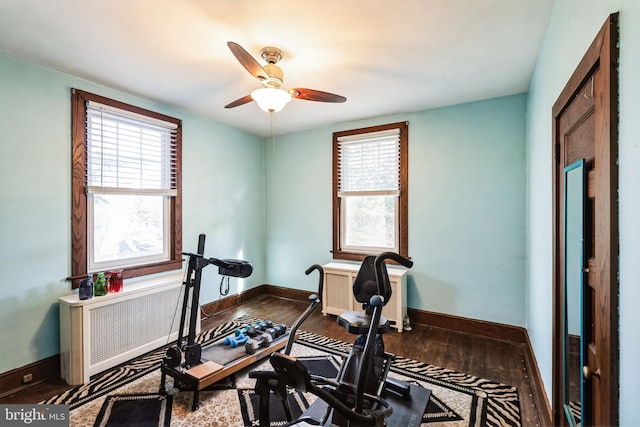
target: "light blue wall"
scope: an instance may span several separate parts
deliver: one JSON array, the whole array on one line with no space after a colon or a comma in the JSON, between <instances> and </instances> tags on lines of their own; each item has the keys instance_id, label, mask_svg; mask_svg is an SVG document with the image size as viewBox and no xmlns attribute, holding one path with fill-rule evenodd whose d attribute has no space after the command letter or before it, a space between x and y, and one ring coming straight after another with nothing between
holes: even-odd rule
<instances>
[{"instance_id":1,"label":"light blue wall","mask_svg":"<svg viewBox=\"0 0 640 427\"><path fill-rule=\"evenodd\" d=\"M250 135L230 127L191 116L183 115L183 161L183 251L196 252L199 233L206 233L205 256L222 259L226 258L250 260L255 271L247 279L230 279L230 294L238 293L239 287L246 289L261 285L265 282L264 219L264 192L263 147L262 138ZM220 278L214 265L203 270L201 297L202 304L218 300Z\"/></svg>"},{"instance_id":2,"label":"light blue wall","mask_svg":"<svg viewBox=\"0 0 640 427\"><path fill-rule=\"evenodd\" d=\"M0 360L1 373L59 353L58 297L71 293L70 284L64 280L70 274L71 159L70 89L75 87L183 119L183 251L196 251L198 234L207 233L206 255L221 258L236 258L241 255L254 263L255 273L242 285L251 287L264 283L264 253L263 146L262 139L213 122L77 78L0 54L0 158L2 162L0 169L0 323L0 348L5 349ZM219 279L212 266L203 276L202 302L217 300ZM237 281L232 281L231 293L236 292Z\"/></svg>"},{"instance_id":3,"label":"light blue wall","mask_svg":"<svg viewBox=\"0 0 640 427\"><path fill-rule=\"evenodd\" d=\"M640 324L640 311L636 308L640 297L638 282L640 275L640 227L639 223L640 194L638 190L640 151L638 141L640 133L640 31L640 3L636 0L558 0L556 4L530 87L527 111L527 256L527 327L549 398L551 398L552 374L551 352L552 348L552 197L551 108L585 52L610 13L620 11L619 106L620 110L619 139L620 313L620 425L637 425L640 413L637 397L640 392L640 376L637 366L640 356L640 343L637 324Z\"/></svg>"},{"instance_id":4,"label":"light blue wall","mask_svg":"<svg viewBox=\"0 0 640 427\"><path fill-rule=\"evenodd\" d=\"M207 233L207 255L251 259L256 271L243 285L250 287L265 283L311 290L316 286L315 279L303 275L309 264L331 262L331 133L340 130L402 120L410 121L410 192L409 199L410 253L416 263L409 284L409 307L527 327L549 397L551 384L552 307L551 176L551 106L609 13L620 10L621 39L620 82L620 409L622 425L634 425L640 415L636 399L640 389L636 365L640 357L640 344L636 325L640 323L640 286L636 285L640 272L640 229L639 212L640 152L640 77L640 3L636 0L558 0L528 94L363 121L276 137L275 144L210 121L48 69L0 55L0 125L2 129L0 181L0 322L3 326L0 346L9 349L0 360L0 373L58 353L57 298L70 292L65 278L70 272L70 87L76 87L181 118L184 122L183 174L184 210L183 249L194 250L199 232ZM218 279L213 271L205 270L202 302L216 300Z\"/></svg>"},{"instance_id":5,"label":"light blue wall","mask_svg":"<svg viewBox=\"0 0 640 427\"><path fill-rule=\"evenodd\" d=\"M408 307L515 325L524 326L525 206L525 95L516 95L443 108L373 119L276 137L275 150L271 140L266 141L266 169L267 278L270 283L294 288L315 289L315 281L303 275L310 264L331 262L332 233L331 186L332 132L341 130L400 121L409 121L409 253L415 263L408 282Z\"/></svg>"}]
</instances>

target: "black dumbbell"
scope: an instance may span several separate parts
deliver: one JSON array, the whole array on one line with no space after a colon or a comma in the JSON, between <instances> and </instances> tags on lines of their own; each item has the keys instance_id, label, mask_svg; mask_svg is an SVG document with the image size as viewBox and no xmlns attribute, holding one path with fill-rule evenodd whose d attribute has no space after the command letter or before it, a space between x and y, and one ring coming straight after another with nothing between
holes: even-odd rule
<instances>
[{"instance_id":1,"label":"black dumbbell","mask_svg":"<svg viewBox=\"0 0 640 427\"><path fill-rule=\"evenodd\" d=\"M261 322L258 324L253 325L244 333L247 335L252 338L258 336L263 333L273 325L274 324L270 321L264 321L266 322Z\"/></svg>"},{"instance_id":2,"label":"black dumbbell","mask_svg":"<svg viewBox=\"0 0 640 427\"><path fill-rule=\"evenodd\" d=\"M241 328L235 330L235 335L238 336L241 334L245 334L252 328L256 329L254 330L262 331L267 328L272 326L273 325L272 321L268 320L266 321L258 321L252 325L248 324Z\"/></svg>"},{"instance_id":3,"label":"black dumbbell","mask_svg":"<svg viewBox=\"0 0 640 427\"><path fill-rule=\"evenodd\" d=\"M271 335L267 333L263 333L258 336L249 340L245 344L245 351L249 354L253 354L257 351L259 347L268 347L272 343L273 339Z\"/></svg>"},{"instance_id":4,"label":"black dumbbell","mask_svg":"<svg viewBox=\"0 0 640 427\"><path fill-rule=\"evenodd\" d=\"M254 326L252 326L244 333L248 336L252 338L256 337L263 333L262 330Z\"/></svg>"},{"instance_id":5,"label":"black dumbbell","mask_svg":"<svg viewBox=\"0 0 640 427\"><path fill-rule=\"evenodd\" d=\"M273 326L273 328L276 332L276 336L274 338L284 335L286 332L287 328L286 324L278 324L280 325Z\"/></svg>"},{"instance_id":6,"label":"black dumbbell","mask_svg":"<svg viewBox=\"0 0 640 427\"><path fill-rule=\"evenodd\" d=\"M255 336L261 332L264 328L261 321L251 325L248 324L243 327L239 329L236 329L235 334L236 336L243 335L248 335L251 337Z\"/></svg>"},{"instance_id":7,"label":"black dumbbell","mask_svg":"<svg viewBox=\"0 0 640 427\"><path fill-rule=\"evenodd\" d=\"M274 339L279 337L285 334L286 332L286 325L284 324L279 324L265 330L264 333L268 333Z\"/></svg>"},{"instance_id":8,"label":"black dumbbell","mask_svg":"<svg viewBox=\"0 0 640 427\"><path fill-rule=\"evenodd\" d=\"M259 323L256 327L257 330L261 332L263 332L272 327L273 326L273 322L268 320L267 321L263 321Z\"/></svg>"}]
</instances>

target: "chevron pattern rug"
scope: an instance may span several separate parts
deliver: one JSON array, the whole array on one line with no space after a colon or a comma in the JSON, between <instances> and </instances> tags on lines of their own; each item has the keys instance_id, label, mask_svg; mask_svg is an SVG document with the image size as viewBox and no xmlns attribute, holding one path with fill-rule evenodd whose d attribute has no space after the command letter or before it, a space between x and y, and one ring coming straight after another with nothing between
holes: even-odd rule
<instances>
[{"instance_id":1,"label":"chevron pattern rug","mask_svg":"<svg viewBox=\"0 0 640 427\"><path fill-rule=\"evenodd\" d=\"M393 364L389 375L431 390L432 395L420 425L432 427L493 426L521 426L518 390L514 387L417 361L398 357ZM68 404L70 408L70 426L121 425L109 421L105 413L112 402L139 395L146 397L158 393L160 382L160 363L165 350L159 350L140 357L113 369L93 377L88 384L72 388L41 403L46 404ZM253 393L254 381L247 376L251 370L271 369L269 362L265 359L201 391L198 410L191 411L193 392L171 388L171 378L168 378L170 417L162 420L162 426L170 419L170 426L257 426L257 396ZM333 365L336 370L350 350L352 344L301 331L291 354L312 364ZM237 328L256 321L253 317L244 316L199 334L197 341L204 345L215 341L231 333ZM316 396L292 392L290 403L301 412L314 402ZM285 425L284 415L278 410L279 406L274 404L271 413L273 426ZM152 414L155 421L159 418L157 414Z\"/></svg>"}]
</instances>

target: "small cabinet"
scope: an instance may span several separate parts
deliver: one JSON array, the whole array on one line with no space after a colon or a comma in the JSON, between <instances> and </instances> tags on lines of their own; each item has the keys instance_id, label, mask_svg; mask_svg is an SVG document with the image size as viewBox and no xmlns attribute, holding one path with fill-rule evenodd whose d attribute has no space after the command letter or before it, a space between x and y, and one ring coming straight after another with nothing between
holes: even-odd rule
<instances>
[{"instance_id":1,"label":"small cabinet","mask_svg":"<svg viewBox=\"0 0 640 427\"><path fill-rule=\"evenodd\" d=\"M354 299L352 288L353 283L360 268L360 264L331 262L323 266L324 272L324 283L322 299L323 303L323 315L329 314L338 315L345 311L362 311L362 306ZM398 331L402 332L405 318L407 314L406 281L407 269L392 267L387 267L388 274L392 290L391 300L385 306L383 310L383 316L387 318Z\"/></svg>"}]
</instances>

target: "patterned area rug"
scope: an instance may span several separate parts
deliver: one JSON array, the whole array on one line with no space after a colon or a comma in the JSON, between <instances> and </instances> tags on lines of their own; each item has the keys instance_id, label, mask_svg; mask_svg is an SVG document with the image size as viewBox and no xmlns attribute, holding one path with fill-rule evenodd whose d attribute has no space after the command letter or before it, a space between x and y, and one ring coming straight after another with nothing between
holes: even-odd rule
<instances>
[{"instance_id":1,"label":"patterned area rug","mask_svg":"<svg viewBox=\"0 0 640 427\"><path fill-rule=\"evenodd\" d=\"M390 376L419 385L432 391L431 398L421 423L430 427L495 426L521 426L518 390L514 387L409 359L397 358L390 371ZM248 371L272 368L266 359L215 384L200 392L199 407L196 411L191 411L193 392L171 388L172 380L168 377L169 394L172 398L170 426L216 425L221 426L257 426L256 397L253 392L254 380L248 377ZM159 364L165 350L160 350L140 357L104 373L94 376L88 384L72 388L41 403L62 403L70 405L70 426L90 426L95 424L103 407L110 397L126 395L158 394L160 379ZM350 344L307 332L300 332L299 338L292 350L292 355L310 362L333 365L336 370L350 350ZM257 320L251 317L245 316L199 334L197 341L205 345L227 335L237 328ZM289 400L301 412L314 402L316 396L292 392ZM277 414L278 404L274 403L272 413L273 425L283 425L284 414Z\"/></svg>"}]
</instances>

